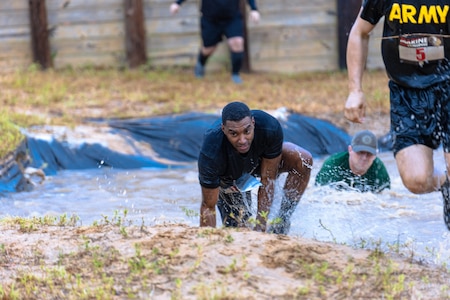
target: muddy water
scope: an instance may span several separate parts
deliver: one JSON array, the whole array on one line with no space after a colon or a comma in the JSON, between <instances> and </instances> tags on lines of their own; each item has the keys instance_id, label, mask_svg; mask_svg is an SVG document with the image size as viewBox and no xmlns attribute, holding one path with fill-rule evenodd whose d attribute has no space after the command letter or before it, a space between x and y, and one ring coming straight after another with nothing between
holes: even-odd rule
<instances>
[{"instance_id":1,"label":"muddy water","mask_svg":"<svg viewBox=\"0 0 450 300\"><path fill-rule=\"evenodd\" d=\"M391 153L383 153L379 156L385 163L391 176L392 188L378 195L368 193L340 192L324 187L314 187L313 179L322 163L322 159L316 159L310 184L293 216L290 235L298 235L323 241L330 241L360 247L380 247L385 250L395 252L398 248L402 254L437 263L450 263L450 235L443 223L442 210L442 197L439 192L423 195L413 195L403 187ZM12 194L0 199L0 217L9 216L34 216L72 214L79 216L81 224L88 225L105 218L112 219L117 212L121 217L124 211L128 212L127 219L136 224L152 225L167 222L183 223L198 227L198 212L200 201L200 194L195 163L190 167L179 169L162 169L118 170L107 168L78 171L63 171L52 177L48 177L44 183L31 192ZM444 169L444 163L441 152L437 152L437 167ZM279 203L275 200L274 211Z\"/></svg>"}]
</instances>

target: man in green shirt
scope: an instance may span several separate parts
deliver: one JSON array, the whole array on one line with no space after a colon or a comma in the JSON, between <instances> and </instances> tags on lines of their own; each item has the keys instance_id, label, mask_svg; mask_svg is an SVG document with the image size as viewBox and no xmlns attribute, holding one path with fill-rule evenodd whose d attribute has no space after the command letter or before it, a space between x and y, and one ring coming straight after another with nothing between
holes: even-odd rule
<instances>
[{"instance_id":1,"label":"man in green shirt","mask_svg":"<svg viewBox=\"0 0 450 300\"><path fill-rule=\"evenodd\" d=\"M340 152L332 155L325 160L315 180L315 185L329 185L339 189L354 190L358 190L362 192L373 192L377 193L386 188L390 188L390 177L382 161L377 157L378 147L377 140L374 134L367 130L357 132L353 138L347 152Z\"/></svg>"}]
</instances>

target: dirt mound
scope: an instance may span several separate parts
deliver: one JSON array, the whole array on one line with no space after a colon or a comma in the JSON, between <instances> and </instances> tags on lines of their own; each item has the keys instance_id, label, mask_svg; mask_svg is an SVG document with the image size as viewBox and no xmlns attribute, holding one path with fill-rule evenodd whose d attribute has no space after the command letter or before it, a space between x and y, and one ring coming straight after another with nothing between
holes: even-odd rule
<instances>
[{"instance_id":1,"label":"dirt mound","mask_svg":"<svg viewBox=\"0 0 450 300\"><path fill-rule=\"evenodd\" d=\"M321 299L441 299L450 297L450 292L447 287L450 277L446 270L409 261L403 258L391 256L376 250L370 251L295 237L261 233L243 229L224 229L189 227L185 225L171 224L152 227L140 226L123 226L120 219L87 227L60 225L42 225L42 220L33 222L17 219L1 226L2 238L0 257L0 280L3 285L0 294L5 299L13 298L26 299L94 299L294 299L298 298Z\"/></svg>"}]
</instances>

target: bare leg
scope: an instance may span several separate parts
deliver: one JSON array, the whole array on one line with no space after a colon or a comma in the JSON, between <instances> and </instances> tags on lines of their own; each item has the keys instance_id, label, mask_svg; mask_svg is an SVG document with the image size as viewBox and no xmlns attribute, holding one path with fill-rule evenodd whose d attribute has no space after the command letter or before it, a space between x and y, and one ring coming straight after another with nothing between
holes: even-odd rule
<instances>
[{"instance_id":1,"label":"bare leg","mask_svg":"<svg viewBox=\"0 0 450 300\"><path fill-rule=\"evenodd\" d=\"M230 51L231 57L232 81L237 84L241 84L242 80L239 74L241 69L244 56L244 39L241 37L232 37L228 39L228 43Z\"/></svg>"},{"instance_id":2,"label":"bare leg","mask_svg":"<svg viewBox=\"0 0 450 300\"><path fill-rule=\"evenodd\" d=\"M443 211L444 221L446 225L448 230L450 230L450 184L448 176L450 168L450 154L448 153L444 153L444 155L446 163L446 171L445 182L441 185L440 189L443 196Z\"/></svg>"},{"instance_id":3,"label":"bare leg","mask_svg":"<svg viewBox=\"0 0 450 300\"><path fill-rule=\"evenodd\" d=\"M282 199L278 217L281 221L278 225L274 226L273 231L275 233L288 234L290 227L290 219L298 204L309 182L313 161L311 154L306 150L292 143L284 143L283 146L282 159L280 173L289 172L283 189L284 194Z\"/></svg>"},{"instance_id":4,"label":"bare leg","mask_svg":"<svg viewBox=\"0 0 450 300\"><path fill-rule=\"evenodd\" d=\"M217 46L214 46L210 47L202 47L199 52L196 65L194 69L194 73L197 78L201 78L204 77L205 73L205 66L208 59L216 49Z\"/></svg>"},{"instance_id":5,"label":"bare leg","mask_svg":"<svg viewBox=\"0 0 450 300\"><path fill-rule=\"evenodd\" d=\"M244 41L243 37L232 37L227 40L229 48L231 52L240 52L244 51Z\"/></svg>"},{"instance_id":6,"label":"bare leg","mask_svg":"<svg viewBox=\"0 0 450 300\"><path fill-rule=\"evenodd\" d=\"M438 191L445 181L445 175L443 171L435 170L433 158L433 150L430 148L423 145L413 145L399 151L396 155L397 166L403 183L407 189L413 193L418 194L431 193L429 192Z\"/></svg>"},{"instance_id":7,"label":"bare leg","mask_svg":"<svg viewBox=\"0 0 450 300\"><path fill-rule=\"evenodd\" d=\"M444 155L446 163L446 169L447 175L450 174L450 153L444 153Z\"/></svg>"},{"instance_id":8,"label":"bare leg","mask_svg":"<svg viewBox=\"0 0 450 300\"><path fill-rule=\"evenodd\" d=\"M438 170L434 167L433 150L423 145L413 145L399 151L396 156L397 166L404 185L413 193L420 194L437 191L441 191L443 198L443 213L444 221L448 229L450 230L450 184L447 178L447 175L450 169L450 154L444 154L446 162L446 174L443 170Z\"/></svg>"},{"instance_id":9,"label":"bare leg","mask_svg":"<svg viewBox=\"0 0 450 300\"><path fill-rule=\"evenodd\" d=\"M202 47L201 50L202 54L206 56L208 56L212 55L215 50L216 50L217 46L216 44L215 46L207 47Z\"/></svg>"}]
</instances>

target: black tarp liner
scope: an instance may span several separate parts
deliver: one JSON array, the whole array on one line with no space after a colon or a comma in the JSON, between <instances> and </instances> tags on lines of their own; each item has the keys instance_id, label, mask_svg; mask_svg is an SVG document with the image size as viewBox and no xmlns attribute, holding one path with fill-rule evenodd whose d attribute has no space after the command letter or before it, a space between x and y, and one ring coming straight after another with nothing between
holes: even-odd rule
<instances>
[{"instance_id":1,"label":"black tarp liner","mask_svg":"<svg viewBox=\"0 0 450 300\"><path fill-rule=\"evenodd\" d=\"M151 158L124 154L112 151L99 144L84 144L77 148L70 147L67 143L54 140L48 141L36 139L32 137L27 137L27 143L33 167L42 169L48 175L54 175L58 170L71 169L73 170L88 169L103 167L112 167L120 169L153 168L166 168L167 165L159 163Z\"/></svg>"},{"instance_id":2,"label":"black tarp liner","mask_svg":"<svg viewBox=\"0 0 450 300\"><path fill-rule=\"evenodd\" d=\"M40 139L32 136L27 136L26 146L31 162L29 166L42 169L48 175L55 175L59 170L82 169L89 169L103 167L112 167L118 169L159 168L176 167L178 161L180 168L187 163L196 161L201 147L204 133L214 122L220 122L220 117L215 114L193 113L138 119L116 120L90 120L109 126L113 131L131 142L136 141L148 143L159 157L147 157L134 153L133 155L116 152L97 143L91 144L70 145L65 141ZM327 121L292 113L286 115L286 118L279 119L284 131L285 141L292 142L310 151L313 157L319 157L346 150L351 138L344 130ZM17 184L22 178L18 168L13 166L9 170L10 177L3 175L0 179L0 191L18 190ZM391 145L390 134L380 139L382 151L390 150ZM172 164L161 163L159 158L170 160Z\"/></svg>"},{"instance_id":3,"label":"black tarp liner","mask_svg":"<svg viewBox=\"0 0 450 300\"><path fill-rule=\"evenodd\" d=\"M310 117L295 114L291 114L285 122L281 121L284 130L285 140L296 144L306 149L315 157L322 156L342 151L346 151L349 144L350 144L351 138L345 131L337 127L330 122Z\"/></svg>"},{"instance_id":4,"label":"black tarp liner","mask_svg":"<svg viewBox=\"0 0 450 300\"><path fill-rule=\"evenodd\" d=\"M154 117L139 119L117 120L112 120L107 123L111 128L122 129L124 134L129 134L134 140L147 142L151 145L153 150L163 158L183 162L193 161L197 160L201 146L204 132L218 119L217 115L201 113L187 113L189 114Z\"/></svg>"},{"instance_id":5,"label":"black tarp liner","mask_svg":"<svg viewBox=\"0 0 450 300\"><path fill-rule=\"evenodd\" d=\"M10 166L6 169L4 169L4 172L0 178L0 196L4 193L14 192L19 191L25 189L21 187L25 179L21 169L20 169L19 165L15 164Z\"/></svg>"}]
</instances>

